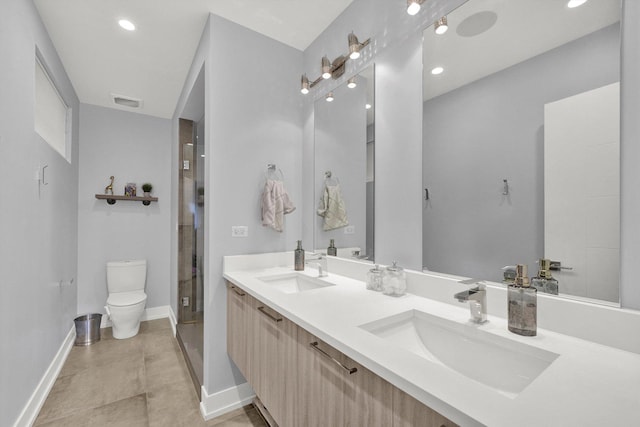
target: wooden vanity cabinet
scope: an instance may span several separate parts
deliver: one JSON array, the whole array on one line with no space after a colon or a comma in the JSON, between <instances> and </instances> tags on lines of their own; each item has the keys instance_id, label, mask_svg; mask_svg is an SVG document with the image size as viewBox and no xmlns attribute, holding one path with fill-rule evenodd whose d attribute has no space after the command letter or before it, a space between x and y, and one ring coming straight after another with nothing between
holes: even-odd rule
<instances>
[{"instance_id":1,"label":"wooden vanity cabinet","mask_svg":"<svg viewBox=\"0 0 640 427\"><path fill-rule=\"evenodd\" d=\"M340 427L344 426L357 427L455 427L455 424L359 364L234 285L228 283L227 296L227 350L229 355L253 388L265 407L280 427Z\"/></svg>"},{"instance_id":2,"label":"wooden vanity cabinet","mask_svg":"<svg viewBox=\"0 0 640 427\"><path fill-rule=\"evenodd\" d=\"M420 402L400 389L393 387L393 427L457 427L457 425L440 414Z\"/></svg>"},{"instance_id":3,"label":"wooden vanity cabinet","mask_svg":"<svg viewBox=\"0 0 640 427\"><path fill-rule=\"evenodd\" d=\"M251 374L248 379L256 394L272 416L282 427L295 426L295 419L297 388L297 374L296 363L297 343L296 336L298 327L279 313L252 297L252 311Z\"/></svg>"},{"instance_id":4,"label":"wooden vanity cabinet","mask_svg":"<svg viewBox=\"0 0 640 427\"><path fill-rule=\"evenodd\" d=\"M227 352L245 378L248 379L251 377L251 368L250 339L252 339L251 325L251 302L253 298L241 289L227 282Z\"/></svg>"},{"instance_id":5,"label":"wooden vanity cabinet","mask_svg":"<svg viewBox=\"0 0 640 427\"><path fill-rule=\"evenodd\" d=\"M298 400L299 416L297 426L350 426L387 427L392 425L392 385L332 347L323 342L299 327L298 332Z\"/></svg>"}]
</instances>

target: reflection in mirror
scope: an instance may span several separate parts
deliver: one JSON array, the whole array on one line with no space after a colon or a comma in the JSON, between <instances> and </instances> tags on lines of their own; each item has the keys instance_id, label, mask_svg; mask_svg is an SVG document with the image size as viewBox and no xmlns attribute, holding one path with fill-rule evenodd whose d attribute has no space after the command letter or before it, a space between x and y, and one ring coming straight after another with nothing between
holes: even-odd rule
<instances>
[{"instance_id":1,"label":"reflection in mirror","mask_svg":"<svg viewBox=\"0 0 640 427\"><path fill-rule=\"evenodd\" d=\"M322 97L314 103L315 177L316 210L314 217L316 251L326 253L332 239L337 249L337 256L342 257L373 260L374 252L373 238L374 208L374 66L371 65L331 92L333 99L330 103L326 97Z\"/></svg>"},{"instance_id":2,"label":"reflection in mirror","mask_svg":"<svg viewBox=\"0 0 640 427\"><path fill-rule=\"evenodd\" d=\"M620 4L618 0L591 1L572 9L562 0L470 0L448 15L449 31L437 36L432 26L424 31L423 185L429 191L423 205L423 267L428 270L500 282L503 278L503 267L517 263L528 264L531 275L536 275L539 258L560 262L562 268L552 271L562 294L617 303L619 299L619 156ZM431 74L435 67L443 68L440 74Z\"/></svg>"}]
</instances>

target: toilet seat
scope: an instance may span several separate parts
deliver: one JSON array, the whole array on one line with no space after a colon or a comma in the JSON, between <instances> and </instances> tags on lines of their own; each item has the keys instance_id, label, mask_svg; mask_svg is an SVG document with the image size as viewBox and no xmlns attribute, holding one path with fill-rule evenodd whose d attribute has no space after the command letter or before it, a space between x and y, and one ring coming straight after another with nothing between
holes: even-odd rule
<instances>
[{"instance_id":1,"label":"toilet seat","mask_svg":"<svg viewBox=\"0 0 640 427\"><path fill-rule=\"evenodd\" d=\"M125 307L134 305L139 304L145 301L147 297L146 293L142 291L134 291L132 292L121 292L109 294L107 301L107 305L117 307Z\"/></svg>"}]
</instances>

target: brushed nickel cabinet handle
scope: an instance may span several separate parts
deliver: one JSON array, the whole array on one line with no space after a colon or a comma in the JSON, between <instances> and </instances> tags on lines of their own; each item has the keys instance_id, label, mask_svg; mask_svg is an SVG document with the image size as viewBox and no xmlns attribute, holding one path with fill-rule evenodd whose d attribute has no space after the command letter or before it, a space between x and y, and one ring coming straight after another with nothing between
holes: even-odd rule
<instances>
[{"instance_id":1,"label":"brushed nickel cabinet handle","mask_svg":"<svg viewBox=\"0 0 640 427\"><path fill-rule=\"evenodd\" d=\"M350 374L357 372L357 368L350 368L346 366L321 349L319 348L319 344L317 341L310 343L310 346L324 356L328 358L332 361Z\"/></svg>"},{"instance_id":2,"label":"brushed nickel cabinet handle","mask_svg":"<svg viewBox=\"0 0 640 427\"><path fill-rule=\"evenodd\" d=\"M276 322L279 322L283 320L283 318L278 318L272 315L266 311L264 306L261 306L257 308L259 311L271 319Z\"/></svg>"},{"instance_id":3,"label":"brushed nickel cabinet handle","mask_svg":"<svg viewBox=\"0 0 640 427\"><path fill-rule=\"evenodd\" d=\"M235 286L231 286L231 288L237 295L241 296L245 296L247 294L241 291L236 287Z\"/></svg>"}]
</instances>

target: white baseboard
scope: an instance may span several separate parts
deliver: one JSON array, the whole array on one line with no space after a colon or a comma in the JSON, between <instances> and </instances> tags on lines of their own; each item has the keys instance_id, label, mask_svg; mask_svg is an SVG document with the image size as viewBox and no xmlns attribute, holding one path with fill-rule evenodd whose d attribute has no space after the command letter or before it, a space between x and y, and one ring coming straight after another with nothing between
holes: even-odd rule
<instances>
[{"instance_id":1,"label":"white baseboard","mask_svg":"<svg viewBox=\"0 0 640 427\"><path fill-rule=\"evenodd\" d=\"M72 347L75 340L75 327L72 327L62 343L54 358L16 421L13 427L29 427L35 422L36 418L56 380Z\"/></svg>"},{"instance_id":2,"label":"white baseboard","mask_svg":"<svg viewBox=\"0 0 640 427\"><path fill-rule=\"evenodd\" d=\"M169 316L168 316L170 320L173 333L174 338L176 335L176 330L177 320L175 314L172 309L171 306L167 306L169 307Z\"/></svg>"},{"instance_id":3,"label":"white baseboard","mask_svg":"<svg viewBox=\"0 0 640 427\"><path fill-rule=\"evenodd\" d=\"M172 322L172 326L175 336L175 316L172 311L170 305L165 305L167 306L162 306L146 308L141 318L141 321L145 321L158 319L163 318L169 318ZM112 323L107 314L103 314L101 322L101 328L111 327Z\"/></svg>"},{"instance_id":4,"label":"white baseboard","mask_svg":"<svg viewBox=\"0 0 640 427\"><path fill-rule=\"evenodd\" d=\"M201 413L205 420L209 420L244 406L250 404L255 396L254 391L248 383L244 383L237 386L226 389L209 395L203 385L202 388L200 408Z\"/></svg>"}]
</instances>

